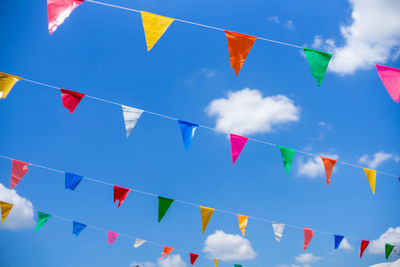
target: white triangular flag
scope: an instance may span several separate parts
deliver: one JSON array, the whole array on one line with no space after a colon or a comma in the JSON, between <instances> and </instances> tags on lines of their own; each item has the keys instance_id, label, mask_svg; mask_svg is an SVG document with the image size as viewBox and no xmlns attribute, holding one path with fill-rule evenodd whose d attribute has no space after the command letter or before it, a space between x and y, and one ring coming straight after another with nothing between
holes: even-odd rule
<instances>
[{"instance_id":1,"label":"white triangular flag","mask_svg":"<svg viewBox=\"0 0 400 267\"><path fill-rule=\"evenodd\" d=\"M272 225L276 241L279 242L281 241L279 240L281 240L284 228L284 224L278 223L272 223Z\"/></svg>"},{"instance_id":2,"label":"white triangular flag","mask_svg":"<svg viewBox=\"0 0 400 267\"><path fill-rule=\"evenodd\" d=\"M122 105L121 105L125 122L126 133L127 137L128 138L132 130L135 126L138 120L143 112L143 110L138 109Z\"/></svg>"},{"instance_id":3,"label":"white triangular flag","mask_svg":"<svg viewBox=\"0 0 400 267\"><path fill-rule=\"evenodd\" d=\"M136 238L135 242L133 246L135 247L133 248L138 248L139 247L147 241L145 240L141 240L143 239Z\"/></svg>"}]
</instances>

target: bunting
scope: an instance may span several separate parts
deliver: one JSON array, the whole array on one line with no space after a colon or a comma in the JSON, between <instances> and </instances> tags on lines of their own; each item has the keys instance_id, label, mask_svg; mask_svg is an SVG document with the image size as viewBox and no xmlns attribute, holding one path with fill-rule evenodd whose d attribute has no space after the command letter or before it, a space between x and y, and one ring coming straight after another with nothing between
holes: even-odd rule
<instances>
[{"instance_id":1,"label":"bunting","mask_svg":"<svg viewBox=\"0 0 400 267\"><path fill-rule=\"evenodd\" d=\"M306 250L314 235L313 230L308 228L304 227L304 246L303 250L305 251Z\"/></svg>"},{"instance_id":2,"label":"bunting","mask_svg":"<svg viewBox=\"0 0 400 267\"><path fill-rule=\"evenodd\" d=\"M248 218L250 217L246 216L237 214L238 218L239 227L241 230L243 236L245 236L245 227L246 229L248 222Z\"/></svg>"},{"instance_id":3,"label":"bunting","mask_svg":"<svg viewBox=\"0 0 400 267\"><path fill-rule=\"evenodd\" d=\"M196 124L180 120L178 120L178 122L182 135L184 146L186 150L188 150L193 138L195 134L196 129L198 128L198 124Z\"/></svg>"},{"instance_id":4,"label":"bunting","mask_svg":"<svg viewBox=\"0 0 400 267\"><path fill-rule=\"evenodd\" d=\"M232 161L233 165L234 165L241 152L249 138L237 135L231 133L230 135L231 149L232 157Z\"/></svg>"},{"instance_id":5,"label":"bunting","mask_svg":"<svg viewBox=\"0 0 400 267\"><path fill-rule=\"evenodd\" d=\"M214 260L215 267L218 267L218 261L219 260L215 259Z\"/></svg>"},{"instance_id":6,"label":"bunting","mask_svg":"<svg viewBox=\"0 0 400 267\"><path fill-rule=\"evenodd\" d=\"M63 23L66 18L68 18L73 11L76 7L83 3L84 0L47 0L48 18L48 29L50 34L51 34L56 31L57 27Z\"/></svg>"},{"instance_id":7,"label":"bunting","mask_svg":"<svg viewBox=\"0 0 400 267\"><path fill-rule=\"evenodd\" d=\"M75 190L75 189L79 184L83 178L84 177L75 174L66 172L65 175L65 189L69 189L73 191Z\"/></svg>"},{"instance_id":8,"label":"bunting","mask_svg":"<svg viewBox=\"0 0 400 267\"><path fill-rule=\"evenodd\" d=\"M107 230L106 233L107 231L107 243L109 244L113 244L115 242L119 235L119 233L112 232Z\"/></svg>"},{"instance_id":9,"label":"bunting","mask_svg":"<svg viewBox=\"0 0 400 267\"><path fill-rule=\"evenodd\" d=\"M51 216L52 215L42 212L38 211L37 214L37 224L35 230L36 232L39 231L48 220Z\"/></svg>"},{"instance_id":10,"label":"bunting","mask_svg":"<svg viewBox=\"0 0 400 267\"><path fill-rule=\"evenodd\" d=\"M0 99L5 99L15 84L17 82L23 78L16 76L0 72Z\"/></svg>"},{"instance_id":11,"label":"bunting","mask_svg":"<svg viewBox=\"0 0 400 267\"><path fill-rule=\"evenodd\" d=\"M136 124L143 112L143 110L137 109L132 107L121 105L123 113L124 120L125 122L126 134L127 138L128 138L132 130L135 126Z\"/></svg>"},{"instance_id":12,"label":"bunting","mask_svg":"<svg viewBox=\"0 0 400 267\"><path fill-rule=\"evenodd\" d=\"M73 222L73 236L74 234L77 238L79 236L81 232L85 229L87 225L85 224L74 221Z\"/></svg>"},{"instance_id":13,"label":"bunting","mask_svg":"<svg viewBox=\"0 0 400 267\"><path fill-rule=\"evenodd\" d=\"M72 113L85 95L85 94L68 90L64 89L60 89L62 98L63 106L64 107L68 109L70 114Z\"/></svg>"},{"instance_id":14,"label":"bunting","mask_svg":"<svg viewBox=\"0 0 400 267\"><path fill-rule=\"evenodd\" d=\"M159 260L163 259L165 256L169 256L169 255L172 251L174 248L166 246L164 246L163 249L161 257L157 260Z\"/></svg>"},{"instance_id":15,"label":"bunting","mask_svg":"<svg viewBox=\"0 0 400 267\"><path fill-rule=\"evenodd\" d=\"M200 206L201 215L202 231L203 235L207 227L212 215L215 210L215 209L202 206Z\"/></svg>"},{"instance_id":16,"label":"bunting","mask_svg":"<svg viewBox=\"0 0 400 267\"><path fill-rule=\"evenodd\" d=\"M313 77L317 79L318 83L318 87L320 87L325 74L328 67L329 62L332 56L332 54L312 49L304 47L303 46L303 50L310 66L312 74Z\"/></svg>"},{"instance_id":17,"label":"bunting","mask_svg":"<svg viewBox=\"0 0 400 267\"><path fill-rule=\"evenodd\" d=\"M275 238L278 243L279 243L282 237L284 228L284 224L280 223L272 223L272 225L274 233Z\"/></svg>"},{"instance_id":18,"label":"bunting","mask_svg":"<svg viewBox=\"0 0 400 267\"><path fill-rule=\"evenodd\" d=\"M13 159L12 162L11 174L10 185L10 189L11 189L17 186L17 185L24 176L28 171L28 165L32 165L29 163L28 163Z\"/></svg>"},{"instance_id":19,"label":"bunting","mask_svg":"<svg viewBox=\"0 0 400 267\"><path fill-rule=\"evenodd\" d=\"M368 168L363 168L364 171L366 175L370 186L373 193L374 195L375 193L376 176L376 170L366 169Z\"/></svg>"},{"instance_id":20,"label":"bunting","mask_svg":"<svg viewBox=\"0 0 400 267\"><path fill-rule=\"evenodd\" d=\"M376 68L379 76L387 91L391 97L395 102L399 103L400 93L400 69L398 69L381 65L376 65Z\"/></svg>"},{"instance_id":21,"label":"bunting","mask_svg":"<svg viewBox=\"0 0 400 267\"><path fill-rule=\"evenodd\" d=\"M174 199L171 199L159 196L158 198L159 202L158 217L158 222L162 222L161 221L171 205L173 203Z\"/></svg>"},{"instance_id":22,"label":"bunting","mask_svg":"<svg viewBox=\"0 0 400 267\"><path fill-rule=\"evenodd\" d=\"M225 34L227 39L228 49L230 57L231 66L235 71L235 75L238 75L239 72L246 59L246 58L252 47L257 37L252 36L234 32L228 31L225 30Z\"/></svg>"},{"instance_id":23,"label":"bunting","mask_svg":"<svg viewBox=\"0 0 400 267\"><path fill-rule=\"evenodd\" d=\"M337 161L333 159L331 159L324 157L319 157L321 158L325 168L326 176L326 182L328 187L330 182L330 179L332 174L333 168Z\"/></svg>"},{"instance_id":24,"label":"bunting","mask_svg":"<svg viewBox=\"0 0 400 267\"><path fill-rule=\"evenodd\" d=\"M386 243L385 246L385 258L388 259L393 250L395 246L394 246L390 244Z\"/></svg>"},{"instance_id":25,"label":"bunting","mask_svg":"<svg viewBox=\"0 0 400 267\"><path fill-rule=\"evenodd\" d=\"M143 11L140 11L141 13L142 20L145 36L147 46L147 50L150 51L156 43L169 27L170 25L174 20L174 19Z\"/></svg>"},{"instance_id":26,"label":"bunting","mask_svg":"<svg viewBox=\"0 0 400 267\"><path fill-rule=\"evenodd\" d=\"M114 204L117 200L119 201L118 205L118 209L120 206L124 201L130 191L130 189L114 185Z\"/></svg>"},{"instance_id":27,"label":"bunting","mask_svg":"<svg viewBox=\"0 0 400 267\"><path fill-rule=\"evenodd\" d=\"M193 253L189 253L190 255L190 262L193 266L194 265L199 255Z\"/></svg>"},{"instance_id":28,"label":"bunting","mask_svg":"<svg viewBox=\"0 0 400 267\"><path fill-rule=\"evenodd\" d=\"M146 243L146 240L141 239L137 238L135 240L134 246L133 244L134 248L138 248L139 247L145 243Z\"/></svg>"},{"instance_id":29,"label":"bunting","mask_svg":"<svg viewBox=\"0 0 400 267\"><path fill-rule=\"evenodd\" d=\"M278 145L279 149L280 149L281 155L286 173L288 176L292 162L295 152L293 149L285 147Z\"/></svg>"},{"instance_id":30,"label":"bunting","mask_svg":"<svg viewBox=\"0 0 400 267\"><path fill-rule=\"evenodd\" d=\"M0 201L1 215L2 219L2 223L4 223L4 222L11 210L13 206L13 204L2 201Z\"/></svg>"},{"instance_id":31,"label":"bunting","mask_svg":"<svg viewBox=\"0 0 400 267\"><path fill-rule=\"evenodd\" d=\"M234 264L234 267L242 267L242 265L240 264Z\"/></svg>"},{"instance_id":32,"label":"bunting","mask_svg":"<svg viewBox=\"0 0 400 267\"><path fill-rule=\"evenodd\" d=\"M361 258L365 250L368 246L369 245L369 241L365 240L361 240L360 251L360 258Z\"/></svg>"},{"instance_id":33,"label":"bunting","mask_svg":"<svg viewBox=\"0 0 400 267\"><path fill-rule=\"evenodd\" d=\"M344 238L344 236L338 235L334 235L334 243L335 241L334 246L335 247L333 248L338 249L341 243Z\"/></svg>"}]
</instances>

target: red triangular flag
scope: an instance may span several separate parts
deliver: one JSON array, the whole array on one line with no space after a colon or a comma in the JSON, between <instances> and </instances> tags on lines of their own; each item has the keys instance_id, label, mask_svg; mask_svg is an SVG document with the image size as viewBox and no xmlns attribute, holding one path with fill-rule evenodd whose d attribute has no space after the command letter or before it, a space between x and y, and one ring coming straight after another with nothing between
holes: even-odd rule
<instances>
[{"instance_id":1,"label":"red triangular flag","mask_svg":"<svg viewBox=\"0 0 400 267\"><path fill-rule=\"evenodd\" d=\"M323 157L319 157L322 159L325 169L326 174L326 178L327 186L329 186L330 180L330 176L331 178L333 168L337 161L336 160Z\"/></svg>"},{"instance_id":2,"label":"red triangular flag","mask_svg":"<svg viewBox=\"0 0 400 267\"><path fill-rule=\"evenodd\" d=\"M85 94L68 90L64 89L61 89L61 93L63 105L65 108L69 109L70 113L72 113L75 109L81 100L85 95Z\"/></svg>"},{"instance_id":3,"label":"red triangular flag","mask_svg":"<svg viewBox=\"0 0 400 267\"><path fill-rule=\"evenodd\" d=\"M114 185L114 204L117 200L119 201L118 206L119 208L127 196L130 191L130 189L122 187L121 187Z\"/></svg>"},{"instance_id":4,"label":"red triangular flag","mask_svg":"<svg viewBox=\"0 0 400 267\"><path fill-rule=\"evenodd\" d=\"M230 56L231 66L235 71L235 73L237 76L244 62L257 37L247 35L239 33L229 31L225 31L226 36L228 45L229 54Z\"/></svg>"},{"instance_id":5,"label":"red triangular flag","mask_svg":"<svg viewBox=\"0 0 400 267\"><path fill-rule=\"evenodd\" d=\"M304 228L304 246L303 250L305 251L314 235L313 230L308 228Z\"/></svg>"},{"instance_id":6,"label":"red triangular flag","mask_svg":"<svg viewBox=\"0 0 400 267\"><path fill-rule=\"evenodd\" d=\"M189 253L190 255L190 262L193 266L194 264L197 259L199 255L193 253Z\"/></svg>"},{"instance_id":7,"label":"red triangular flag","mask_svg":"<svg viewBox=\"0 0 400 267\"><path fill-rule=\"evenodd\" d=\"M365 240L361 240L360 253L360 258L361 258L365 250L368 246L370 241Z\"/></svg>"},{"instance_id":8,"label":"red triangular flag","mask_svg":"<svg viewBox=\"0 0 400 267\"><path fill-rule=\"evenodd\" d=\"M231 149L232 157L232 161L233 165L234 165L241 152L249 138L237 135L231 133L230 135Z\"/></svg>"},{"instance_id":9,"label":"red triangular flag","mask_svg":"<svg viewBox=\"0 0 400 267\"><path fill-rule=\"evenodd\" d=\"M16 187L19 182L24 176L28 171L28 166L26 165L30 165L32 164L13 159L12 162L11 174L10 185L10 189Z\"/></svg>"},{"instance_id":10,"label":"red triangular flag","mask_svg":"<svg viewBox=\"0 0 400 267\"><path fill-rule=\"evenodd\" d=\"M174 248L169 247L165 246L164 245L161 257L157 260L159 260L163 259L165 256L165 255L169 256L169 255Z\"/></svg>"},{"instance_id":11,"label":"red triangular flag","mask_svg":"<svg viewBox=\"0 0 400 267\"><path fill-rule=\"evenodd\" d=\"M47 0L48 18L48 29L50 34L52 34L55 30L56 32L57 27L63 23L65 19L69 16L76 7L83 3L84 0Z\"/></svg>"}]
</instances>

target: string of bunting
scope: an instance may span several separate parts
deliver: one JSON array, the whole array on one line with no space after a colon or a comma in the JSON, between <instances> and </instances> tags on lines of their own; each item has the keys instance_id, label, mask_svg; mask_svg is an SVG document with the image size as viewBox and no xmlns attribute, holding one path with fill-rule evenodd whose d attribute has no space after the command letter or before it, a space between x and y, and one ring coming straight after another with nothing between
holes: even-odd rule
<instances>
[{"instance_id":1,"label":"string of bunting","mask_svg":"<svg viewBox=\"0 0 400 267\"><path fill-rule=\"evenodd\" d=\"M326 183L329 187L333 169L336 163L340 163L349 166L363 169L368 181L373 194L375 194L376 180L377 173L388 176L395 177L400 177L386 172L374 170L343 161L340 161L299 150L275 144L261 140L238 135L222 131L218 129L198 124L185 121L172 117L150 111L127 106L111 101L69 90L12 75L0 72L0 91L4 99L18 80L22 80L28 82L55 89L60 90L63 106L69 110L72 114L80 102L85 97L111 104L116 105L121 107L125 123L126 133L127 139L143 113L144 112L153 115L177 121L179 125L181 132L185 149L188 150L194 136L198 127L228 134L230 138L232 159L232 163L234 166L237 160L248 140L279 148L283 162L285 171L288 176L295 153L296 152L312 157L320 157L324 166L326 174ZM398 78L400 79L400 74Z\"/></svg>"},{"instance_id":2,"label":"string of bunting","mask_svg":"<svg viewBox=\"0 0 400 267\"><path fill-rule=\"evenodd\" d=\"M173 203L177 202L182 204L200 208L202 232L204 234L214 212L218 212L237 216L238 221L238 225L243 236L245 236L245 232L248 224L249 219L271 224L276 241L280 242L285 227L300 229L304 231L304 243L303 250L305 251L313 238L315 233L319 233L333 236L334 240L334 248L338 249L342 241L345 237L344 235L338 235L334 233L294 225L286 224L266 219L240 214L230 211L206 207L195 203L159 196L155 194L131 188L123 187L112 184L108 182L71 173L40 165L21 161L6 156L0 155L1 158L7 159L12 161L10 185L10 189L15 188L28 171L28 166L30 165L55 172L62 173L65 175L65 188L74 191L83 179L107 185L113 187L113 203L118 202L117 207L119 208L131 191L158 198L158 222L160 223ZM361 240L360 257L361 258L370 241L355 237L347 236L345 238ZM6 218L12 206L11 204L5 206L5 210L3 220ZM40 227L46 222L49 217L50 216L45 214L40 222L43 222ZM2 217L3 215L3 204L2 206ZM38 214L38 219L42 216ZM391 246L395 247L390 244L386 244Z\"/></svg>"},{"instance_id":3,"label":"string of bunting","mask_svg":"<svg viewBox=\"0 0 400 267\"><path fill-rule=\"evenodd\" d=\"M231 66L234 70L237 76L246 59L254 43L257 39L303 50L310 67L312 75L317 81L319 87L320 87L331 59L333 55L329 53L288 43L261 37L257 37L245 34L235 32L216 27L193 22L185 20L167 17L152 13L93 0L86 0L86 2L120 9L141 14L146 43L149 52L174 21L176 21L201 27L220 31L224 32L227 39L227 43ZM48 18L48 29L50 34L53 34L56 30L73 11L77 7L85 1L83 0L47 0ZM384 66L377 65L379 76L384 82L386 89L394 101L399 102L400 94L400 81L396 75L400 75L400 70Z\"/></svg>"}]
</instances>

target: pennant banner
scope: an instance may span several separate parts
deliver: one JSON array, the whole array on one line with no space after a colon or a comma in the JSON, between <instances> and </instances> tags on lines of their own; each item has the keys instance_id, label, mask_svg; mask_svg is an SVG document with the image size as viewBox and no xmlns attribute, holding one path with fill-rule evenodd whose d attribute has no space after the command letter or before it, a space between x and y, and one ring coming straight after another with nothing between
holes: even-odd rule
<instances>
[{"instance_id":1,"label":"pennant banner","mask_svg":"<svg viewBox=\"0 0 400 267\"><path fill-rule=\"evenodd\" d=\"M400 69L393 68L385 66L380 65L376 65L377 71L379 76L387 91L391 97L395 102L399 103L400 93Z\"/></svg>"},{"instance_id":2,"label":"pennant banner","mask_svg":"<svg viewBox=\"0 0 400 267\"><path fill-rule=\"evenodd\" d=\"M63 108L64 107L68 109L70 114L72 113L85 95L85 94L68 90L64 89L60 89L61 91L61 95L63 104Z\"/></svg>"},{"instance_id":3,"label":"pennant banner","mask_svg":"<svg viewBox=\"0 0 400 267\"><path fill-rule=\"evenodd\" d=\"M133 244L134 248L138 248L139 247L145 243L146 243L146 240L141 239L137 238L135 240L134 246Z\"/></svg>"},{"instance_id":4,"label":"pennant banner","mask_svg":"<svg viewBox=\"0 0 400 267\"><path fill-rule=\"evenodd\" d=\"M245 236L245 228L247 227L248 221L248 216L241 215L237 214L238 218L239 227L241 230L243 236Z\"/></svg>"},{"instance_id":5,"label":"pennant banner","mask_svg":"<svg viewBox=\"0 0 400 267\"><path fill-rule=\"evenodd\" d=\"M335 241L334 246L334 248L337 249L339 248L340 244L344 238L344 236L338 235L334 235L334 243Z\"/></svg>"},{"instance_id":6,"label":"pennant banner","mask_svg":"<svg viewBox=\"0 0 400 267\"><path fill-rule=\"evenodd\" d=\"M376 170L366 169L368 168L363 168L364 171L366 175L369 182L369 184L373 193L374 195L375 193L376 177Z\"/></svg>"},{"instance_id":7,"label":"pennant banner","mask_svg":"<svg viewBox=\"0 0 400 267\"><path fill-rule=\"evenodd\" d=\"M203 235L205 231L213 213L216 210L211 208L200 206L201 215L202 231Z\"/></svg>"},{"instance_id":8,"label":"pennant banner","mask_svg":"<svg viewBox=\"0 0 400 267\"><path fill-rule=\"evenodd\" d=\"M188 150L193 138L195 134L196 129L198 128L198 124L195 124L188 122L180 120L178 120L178 123L181 131L185 149Z\"/></svg>"},{"instance_id":9,"label":"pennant banner","mask_svg":"<svg viewBox=\"0 0 400 267\"><path fill-rule=\"evenodd\" d=\"M169 247L165 246L164 245L161 257L157 260L159 260L163 259L165 256L169 256L169 255L172 251L174 248Z\"/></svg>"},{"instance_id":10,"label":"pennant banner","mask_svg":"<svg viewBox=\"0 0 400 267\"><path fill-rule=\"evenodd\" d=\"M312 74L313 77L317 79L318 83L318 87L320 87L325 74L328 67L328 65L332 56L332 54L312 49L303 47L304 52L310 66Z\"/></svg>"},{"instance_id":11,"label":"pennant banner","mask_svg":"<svg viewBox=\"0 0 400 267\"><path fill-rule=\"evenodd\" d=\"M368 246L369 245L369 241L365 240L361 240L360 251L360 258L361 258L365 250Z\"/></svg>"},{"instance_id":12,"label":"pennant banner","mask_svg":"<svg viewBox=\"0 0 400 267\"><path fill-rule=\"evenodd\" d=\"M332 174L333 168L337 161L336 160L323 157L319 157L321 158L325 168L326 176L326 181L328 187L330 182L330 179Z\"/></svg>"},{"instance_id":13,"label":"pennant banner","mask_svg":"<svg viewBox=\"0 0 400 267\"><path fill-rule=\"evenodd\" d=\"M393 250L395 246L386 243L385 246L385 258L388 259Z\"/></svg>"},{"instance_id":14,"label":"pennant banner","mask_svg":"<svg viewBox=\"0 0 400 267\"><path fill-rule=\"evenodd\" d=\"M78 175L66 172L65 175L65 189L75 190L75 189L81 181L83 178L83 177Z\"/></svg>"},{"instance_id":15,"label":"pennant banner","mask_svg":"<svg viewBox=\"0 0 400 267\"><path fill-rule=\"evenodd\" d=\"M4 222L7 217L13 206L13 204L1 201L0 202L1 211L2 223L4 223Z\"/></svg>"},{"instance_id":16,"label":"pennant banner","mask_svg":"<svg viewBox=\"0 0 400 267\"><path fill-rule=\"evenodd\" d=\"M116 240L119 235L119 233L112 232L110 231L106 231L107 233L107 243L109 244L113 244Z\"/></svg>"},{"instance_id":17,"label":"pennant banner","mask_svg":"<svg viewBox=\"0 0 400 267\"><path fill-rule=\"evenodd\" d=\"M141 12L142 20L145 36L147 46L147 50L150 51L159 39L165 32L169 27L170 25L174 20L174 19L143 11L139 11Z\"/></svg>"},{"instance_id":18,"label":"pennant banner","mask_svg":"<svg viewBox=\"0 0 400 267\"><path fill-rule=\"evenodd\" d=\"M47 0L48 18L48 29L50 34L51 34L56 31L57 27L63 23L65 19L69 16L76 7L83 3L84 0Z\"/></svg>"},{"instance_id":19,"label":"pennant banner","mask_svg":"<svg viewBox=\"0 0 400 267\"><path fill-rule=\"evenodd\" d=\"M28 171L28 165L32 165L31 164L13 159L12 162L11 174L10 185L10 189L11 189L17 186L17 185L24 176Z\"/></svg>"},{"instance_id":20,"label":"pennant banner","mask_svg":"<svg viewBox=\"0 0 400 267\"><path fill-rule=\"evenodd\" d=\"M175 200L167 198L165 198L160 196L158 197L159 201L158 218L158 222L162 222L161 221L166 213L173 202Z\"/></svg>"},{"instance_id":21,"label":"pennant banner","mask_svg":"<svg viewBox=\"0 0 400 267\"><path fill-rule=\"evenodd\" d=\"M190 255L190 262L193 266L194 265L199 255L193 253L189 253Z\"/></svg>"},{"instance_id":22,"label":"pennant banner","mask_svg":"<svg viewBox=\"0 0 400 267\"><path fill-rule=\"evenodd\" d=\"M38 211L37 214L37 224L35 230L36 232L39 231L48 220L51 216L50 214L45 213Z\"/></svg>"},{"instance_id":23,"label":"pennant banner","mask_svg":"<svg viewBox=\"0 0 400 267\"><path fill-rule=\"evenodd\" d=\"M77 238L79 236L81 232L85 229L87 225L85 224L74 221L73 222L73 236L74 234Z\"/></svg>"},{"instance_id":24,"label":"pennant banner","mask_svg":"<svg viewBox=\"0 0 400 267\"><path fill-rule=\"evenodd\" d=\"M272 223L272 225L274 233L275 238L277 242L281 242L280 241L282 237L284 228L284 224L278 223Z\"/></svg>"},{"instance_id":25,"label":"pennant banner","mask_svg":"<svg viewBox=\"0 0 400 267\"><path fill-rule=\"evenodd\" d=\"M214 259L215 267L218 267L218 260L216 259Z\"/></svg>"},{"instance_id":26,"label":"pennant banner","mask_svg":"<svg viewBox=\"0 0 400 267\"><path fill-rule=\"evenodd\" d=\"M5 99L17 81L21 80L23 78L16 76L12 75L1 72L0 73L0 99Z\"/></svg>"},{"instance_id":27,"label":"pennant banner","mask_svg":"<svg viewBox=\"0 0 400 267\"><path fill-rule=\"evenodd\" d=\"M124 201L130 191L130 189L114 185L114 204L117 200L119 201L118 205L118 209L120 206Z\"/></svg>"},{"instance_id":28,"label":"pennant banner","mask_svg":"<svg viewBox=\"0 0 400 267\"><path fill-rule=\"evenodd\" d=\"M125 122L126 134L127 138L128 138L132 130L135 126L136 124L143 112L143 110L137 109L132 107L121 105L123 113L124 120Z\"/></svg>"},{"instance_id":29,"label":"pennant banner","mask_svg":"<svg viewBox=\"0 0 400 267\"><path fill-rule=\"evenodd\" d=\"M234 165L242 150L247 142L249 138L237 135L231 133L230 135L231 149L232 157L232 161L233 165Z\"/></svg>"},{"instance_id":30,"label":"pennant banner","mask_svg":"<svg viewBox=\"0 0 400 267\"><path fill-rule=\"evenodd\" d=\"M313 230L308 228L304 228L304 246L303 250L305 251L312 239L314 235Z\"/></svg>"},{"instance_id":31,"label":"pennant banner","mask_svg":"<svg viewBox=\"0 0 400 267\"><path fill-rule=\"evenodd\" d=\"M242 265L240 264L234 264L234 267L242 267Z\"/></svg>"},{"instance_id":32,"label":"pennant banner","mask_svg":"<svg viewBox=\"0 0 400 267\"><path fill-rule=\"evenodd\" d=\"M231 66L235 71L235 73L237 76L241 68L257 37L229 31L224 31L227 39L228 49L230 57Z\"/></svg>"},{"instance_id":33,"label":"pennant banner","mask_svg":"<svg viewBox=\"0 0 400 267\"><path fill-rule=\"evenodd\" d=\"M295 152L293 149L281 146L278 145L279 149L280 149L281 155L286 173L288 176L292 162Z\"/></svg>"}]
</instances>

